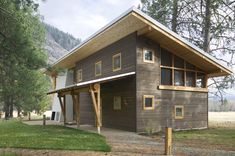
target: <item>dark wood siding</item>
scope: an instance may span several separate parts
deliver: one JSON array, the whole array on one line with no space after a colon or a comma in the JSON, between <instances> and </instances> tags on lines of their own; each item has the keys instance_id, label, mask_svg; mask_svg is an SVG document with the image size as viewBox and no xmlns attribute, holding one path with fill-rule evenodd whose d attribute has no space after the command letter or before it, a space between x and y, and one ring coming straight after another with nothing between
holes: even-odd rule
<instances>
[{"instance_id":1,"label":"dark wood siding","mask_svg":"<svg viewBox=\"0 0 235 156\"><path fill-rule=\"evenodd\" d=\"M175 129L181 129L198 128L207 127L207 120L208 116L207 109L208 102L207 101L207 93L191 92L181 91L159 90L158 87L160 84L160 45L146 38L142 37L138 37L137 42L137 53L136 78L137 84L136 82L137 97L136 102L137 120L137 132L143 132L150 129L156 131L162 130L166 125L171 126ZM143 110L143 95L155 95L155 110ZM143 48L150 48L155 50L155 63L147 63L143 62ZM184 119L174 119L174 105L184 105Z\"/></svg>"},{"instance_id":2,"label":"dark wood siding","mask_svg":"<svg viewBox=\"0 0 235 156\"><path fill-rule=\"evenodd\" d=\"M86 81L104 77L111 76L119 74L124 73L135 71L135 62L136 56L135 58L136 50L136 33L133 33L118 41L112 44L92 55L76 63L76 70L81 69L82 69L82 81ZM113 72L112 69L112 56L119 53L121 53L121 70ZM95 63L99 61L102 61L102 74L101 76L95 77Z\"/></svg>"},{"instance_id":3,"label":"dark wood siding","mask_svg":"<svg viewBox=\"0 0 235 156\"><path fill-rule=\"evenodd\" d=\"M119 129L131 131L136 131L136 93L135 86L136 88L135 81L136 83L135 76L131 76L131 77L126 78L106 83L102 84L101 87L102 108L102 116L103 126L106 127L114 128ZM113 101L114 96L120 96L121 98L121 110L114 110L113 107Z\"/></svg>"}]
</instances>

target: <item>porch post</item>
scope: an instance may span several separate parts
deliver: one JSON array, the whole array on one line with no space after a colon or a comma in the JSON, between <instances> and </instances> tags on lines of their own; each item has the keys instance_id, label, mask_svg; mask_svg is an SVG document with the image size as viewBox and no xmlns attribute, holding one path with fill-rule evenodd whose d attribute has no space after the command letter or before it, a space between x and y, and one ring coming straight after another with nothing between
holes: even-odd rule
<instances>
[{"instance_id":1,"label":"porch post","mask_svg":"<svg viewBox=\"0 0 235 156\"><path fill-rule=\"evenodd\" d=\"M92 100L95 112L96 118L96 124L98 133L100 134L101 121L101 117L100 108L101 110L100 103L100 84L93 84L95 85L90 85L90 90L92 98Z\"/></svg>"},{"instance_id":2,"label":"porch post","mask_svg":"<svg viewBox=\"0 0 235 156\"><path fill-rule=\"evenodd\" d=\"M64 126L66 123L66 95L63 96L64 112Z\"/></svg>"},{"instance_id":3,"label":"porch post","mask_svg":"<svg viewBox=\"0 0 235 156\"><path fill-rule=\"evenodd\" d=\"M61 109L64 119L64 126L66 122L66 115L65 110L66 112L65 104L66 98L65 100L65 96L66 95L62 96L58 93L59 102L60 102ZM62 102L62 98L63 96L63 100Z\"/></svg>"},{"instance_id":4,"label":"porch post","mask_svg":"<svg viewBox=\"0 0 235 156\"><path fill-rule=\"evenodd\" d=\"M73 103L75 107L74 108L76 111L76 119L77 127L79 127L80 123L80 95L79 97L80 93L79 92L76 94L75 95L73 91L72 94Z\"/></svg>"}]
</instances>

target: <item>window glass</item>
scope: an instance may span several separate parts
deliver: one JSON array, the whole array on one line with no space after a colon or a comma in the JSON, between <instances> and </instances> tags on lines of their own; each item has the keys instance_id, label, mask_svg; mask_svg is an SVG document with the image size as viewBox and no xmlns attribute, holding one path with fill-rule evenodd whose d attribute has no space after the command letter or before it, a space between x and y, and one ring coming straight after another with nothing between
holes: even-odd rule
<instances>
[{"instance_id":1,"label":"window glass","mask_svg":"<svg viewBox=\"0 0 235 156\"><path fill-rule=\"evenodd\" d=\"M147 62L154 62L154 52L151 50L144 50L144 61Z\"/></svg>"},{"instance_id":2,"label":"window glass","mask_svg":"<svg viewBox=\"0 0 235 156\"><path fill-rule=\"evenodd\" d=\"M178 118L183 118L183 106L175 106L175 116L176 120Z\"/></svg>"},{"instance_id":3,"label":"window glass","mask_svg":"<svg viewBox=\"0 0 235 156\"><path fill-rule=\"evenodd\" d=\"M195 66L187 62L186 63L186 69L195 70Z\"/></svg>"},{"instance_id":4,"label":"window glass","mask_svg":"<svg viewBox=\"0 0 235 156\"><path fill-rule=\"evenodd\" d=\"M113 71L116 71L121 69L121 54L117 54L113 56Z\"/></svg>"},{"instance_id":5,"label":"window glass","mask_svg":"<svg viewBox=\"0 0 235 156\"><path fill-rule=\"evenodd\" d=\"M170 69L162 68L161 71L161 84L164 85L172 85L172 70Z\"/></svg>"},{"instance_id":6,"label":"window glass","mask_svg":"<svg viewBox=\"0 0 235 156\"><path fill-rule=\"evenodd\" d=\"M195 72L191 72L187 71L186 74L186 86L195 87Z\"/></svg>"},{"instance_id":7,"label":"window glass","mask_svg":"<svg viewBox=\"0 0 235 156\"><path fill-rule=\"evenodd\" d=\"M144 95L144 109L154 109L154 96L152 95Z\"/></svg>"},{"instance_id":8,"label":"window glass","mask_svg":"<svg viewBox=\"0 0 235 156\"><path fill-rule=\"evenodd\" d=\"M102 74L102 62L100 61L96 63L95 66L95 76L98 76Z\"/></svg>"},{"instance_id":9,"label":"window glass","mask_svg":"<svg viewBox=\"0 0 235 156\"><path fill-rule=\"evenodd\" d=\"M170 66L171 68L172 64L172 54L166 50L162 49L161 50L161 65L164 66Z\"/></svg>"},{"instance_id":10,"label":"window glass","mask_svg":"<svg viewBox=\"0 0 235 156\"><path fill-rule=\"evenodd\" d=\"M196 86L202 88L206 87L205 86L205 74L203 73L198 72L197 75Z\"/></svg>"},{"instance_id":11,"label":"window glass","mask_svg":"<svg viewBox=\"0 0 235 156\"><path fill-rule=\"evenodd\" d=\"M174 85L177 86L184 86L184 71L178 70L174 70Z\"/></svg>"},{"instance_id":12,"label":"window glass","mask_svg":"<svg viewBox=\"0 0 235 156\"><path fill-rule=\"evenodd\" d=\"M184 60L179 57L175 56L174 57L174 67L179 68L184 68Z\"/></svg>"},{"instance_id":13,"label":"window glass","mask_svg":"<svg viewBox=\"0 0 235 156\"><path fill-rule=\"evenodd\" d=\"M80 70L77 70L77 82L83 81L82 80L82 69L78 69Z\"/></svg>"}]
</instances>

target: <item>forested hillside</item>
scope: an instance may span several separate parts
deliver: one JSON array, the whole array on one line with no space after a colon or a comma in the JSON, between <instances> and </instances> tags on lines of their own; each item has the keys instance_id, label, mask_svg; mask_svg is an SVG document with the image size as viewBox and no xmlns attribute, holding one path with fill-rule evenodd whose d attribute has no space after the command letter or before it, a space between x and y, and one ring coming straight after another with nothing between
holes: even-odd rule
<instances>
[{"instance_id":1,"label":"forested hillside","mask_svg":"<svg viewBox=\"0 0 235 156\"><path fill-rule=\"evenodd\" d=\"M80 43L80 39L77 39L71 35L60 30L48 24L44 24L46 32L46 42L45 49L48 55L48 63L51 64L67 53L78 44Z\"/></svg>"}]
</instances>

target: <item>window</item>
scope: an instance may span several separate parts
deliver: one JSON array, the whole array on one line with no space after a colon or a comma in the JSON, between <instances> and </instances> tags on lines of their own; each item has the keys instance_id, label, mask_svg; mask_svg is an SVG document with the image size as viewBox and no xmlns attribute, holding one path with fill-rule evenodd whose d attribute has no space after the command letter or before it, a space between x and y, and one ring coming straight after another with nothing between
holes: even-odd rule
<instances>
[{"instance_id":1,"label":"window","mask_svg":"<svg viewBox=\"0 0 235 156\"><path fill-rule=\"evenodd\" d=\"M113 71L116 71L121 70L121 53L114 55L113 58Z\"/></svg>"},{"instance_id":2,"label":"window","mask_svg":"<svg viewBox=\"0 0 235 156\"><path fill-rule=\"evenodd\" d=\"M195 72L187 71L186 74L186 86L193 87L195 87Z\"/></svg>"},{"instance_id":3,"label":"window","mask_svg":"<svg viewBox=\"0 0 235 156\"><path fill-rule=\"evenodd\" d=\"M204 88L205 86L205 74L203 73L197 72L196 86L200 88Z\"/></svg>"},{"instance_id":4,"label":"window","mask_svg":"<svg viewBox=\"0 0 235 156\"><path fill-rule=\"evenodd\" d=\"M82 69L78 69L80 70L77 70L77 82L81 82L82 80Z\"/></svg>"},{"instance_id":5,"label":"window","mask_svg":"<svg viewBox=\"0 0 235 156\"><path fill-rule=\"evenodd\" d=\"M174 67L179 68L184 68L184 60L176 56L174 56Z\"/></svg>"},{"instance_id":6,"label":"window","mask_svg":"<svg viewBox=\"0 0 235 156\"><path fill-rule=\"evenodd\" d=\"M184 86L184 71L178 70L174 70L174 85L177 86Z\"/></svg>"},{"instance_id":7,"label":"window","mask_svg":"<svg viewBox=\"0 0 235 156\"><path fill-rule=\"evenodd\" d=\"M161 84L158 89L170 89L174 90L203 91L207 92L206 87L206 81L207 81L205 73L201 70L193 65L187 62L183 59L168 52L167 50L161 49ZM197 89L193 89L190 87L197 87ZM179 86L180 87L175 87L175 86ZM202 89L199 88L204 88Z\"/></svg>"},{"instance_id":8,"label":"window","mask_svg":"<svg viewBox=\"0 0 235 156\"><path fill-rule=\"evenodd\" d=\"M184 107L180 105L176 105L178 106L175 106L175 119L183 119L184 117Z\"/></svg>"},{"instance_id":9,"label":"window","mask_svg":"<svg viewBox=\"0 0 235 156\"><path fill-rule=\"evenodd\" d=\"M146 62L150 63L154 63L154 51L153 50L145 49L143 51L143 61Z\"/></svg>"},{"instance_id":10,"label":"window","mask_svg":"<svg viewBox=\"0 0 235 156\"><path fill-rule=\"evenodd\" d=\"M167 66L171 67L172 65L172 54L166 50L165 49L161 49L161 65L163 66Z\"/></svg>"},{"instance_id":11,"label":"window","mask_svg":"<svg viewBox=\"0 0 235 156\"><path fill-rule=\"evenodd\" d=\"M114 97L113 101L114 99L113 108L115 110L121 110L121 97L119 96L114 96Z\"/></svg>"},{"instance_id":12,"label":"window","mask_svg":"<svg viewBox=\"0 0 235 156\"><path fill-rule=\"evenodd\" d=\"M154 96L152 95L144 95L143 98L143 109L146 110L153 110L154 108Z\"/></svg>"},{"instance_id":13,"label":"window","mask_svg":"<svg viewBox=\"0 0 235 156\"><path fill-rule=\"evenodd\" d=\"M161 71L161 84L164 85L172 85L172 70L170 69L162 68Z\"/></svg>"},{"instance_id":14,"label":"window","mask_svg":"<svg viewBox=\"0 0 235 156\"><path fill-rule=\"evenodd\" d=\"M102 75L102 61L98 61L100 62L96 62L95 65L95 76L98 76Z\"/></svg>"},{"instance_id":15,"label":"window","mask_svg":"<svg viewBox=\"0 0 235 156\"><path fill-rule=\"evenodd\" d=\"M188 69L195 70L195 66L187 62L186 63L186 69Z\"/></svg>"}]
</instances>

